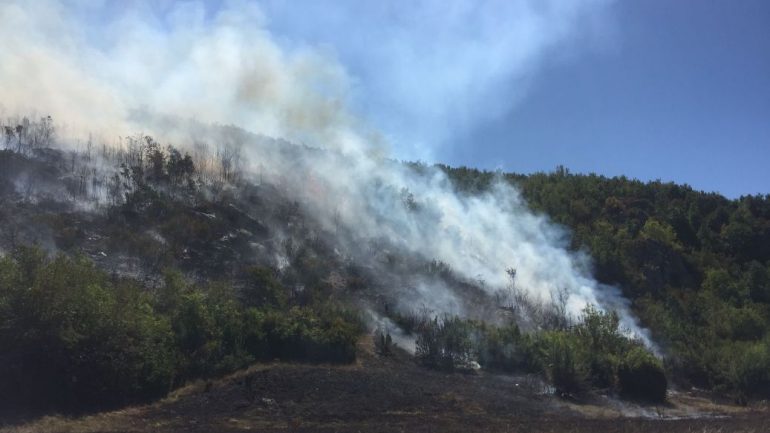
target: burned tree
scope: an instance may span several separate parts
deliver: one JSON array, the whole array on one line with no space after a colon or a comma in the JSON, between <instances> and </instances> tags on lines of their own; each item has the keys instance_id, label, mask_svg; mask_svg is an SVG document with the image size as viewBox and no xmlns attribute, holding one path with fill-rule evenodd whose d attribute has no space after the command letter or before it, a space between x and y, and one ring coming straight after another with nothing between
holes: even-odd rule
<instances>
[{"instance_id":1,"label":"burned tree","mask_svg":"<svg viewBox=\"0 0 770 433\"><path fill-rule=\"evenodd\" d=\"M4 127L4 131L5 145L6 149L10 149L11 143L13 140L15 136L15 129L10 126L6 126Z\"/></svg>"}]
</instances>

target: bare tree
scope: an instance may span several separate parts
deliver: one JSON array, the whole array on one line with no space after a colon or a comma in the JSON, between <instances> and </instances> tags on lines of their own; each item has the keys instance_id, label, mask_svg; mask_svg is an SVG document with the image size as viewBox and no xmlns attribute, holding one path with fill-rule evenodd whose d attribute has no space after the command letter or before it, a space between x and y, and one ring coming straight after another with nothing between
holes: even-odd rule
<instances>
[{"instance_id":1,"label":"bare tree","mask_svg":"<svg viewBox=\"0 0 770 433\"><path fill-rule=\"evenodd\" d=\"M24 125L20 124L16 126L17 146L16 152L19 153L23 152L22 151L23 145L23 137L25 137L27 128ZM28 121L25 117L24 122L27 126L28 125Z\"/></svg>"},{"instance_id":2,"label":"bare tree","mask_svg":"<svg viewBox=\"0 0 770 433\"><path fill-rule=\"evenodd\" d=\"M12 142L14 137L15 137L15 133L14 129L10 126L5 126L4 129L5 145L6 149L10 149L11 143Z\"/></svg>"},{"instance_id":3,"label":"bare tree","mask_svg":"<svg viewBox=\"0 0 770 433\"><path fill-rule=\"evenodd\" d=\"M241 145L234 143L224 143L219 146L217 150L217 159L219 160L220 180L225 183L237 183L240 173Z\"/></svg>"}]
</instances>

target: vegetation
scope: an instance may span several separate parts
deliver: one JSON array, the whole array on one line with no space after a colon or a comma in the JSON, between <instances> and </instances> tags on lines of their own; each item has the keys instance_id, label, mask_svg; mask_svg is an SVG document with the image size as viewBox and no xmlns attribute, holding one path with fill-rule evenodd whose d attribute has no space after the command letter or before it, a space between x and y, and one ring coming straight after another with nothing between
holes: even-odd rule
<instances>
[{"instance_id":1,"label":"vegetation","mask_svg":"<svg viewBox=\"0 0 770 433\"><path fill-rule=\"evenodd\" d=\"M718 194L695 191L691 187L657 181L646 183L621 177L611 178L595 175L577 175L560 166L555 172L529 175L504 174L441 166L459 190L471 194L487 191L494 181L501 180L516 184L529 205L572 230L572 248L587 250L594 259L595 275L601 282L618 286L632 302L632 308L660 345L672 376L682 383L745 397L768 398L770 391L765 372L770 371L770 255L770 196L745 196L731 201Z\"/></svg>"},{"instance_id":2,"label":"vegetation","mask_svg":"<svg viewBox=\"0 0 770 433\"><path fill-rule=\"evenodd\" d=\"M472 333L474 326L473 322L463 320L456 317L445 317L441 320L437 317L430 320L426 320L419 325L416 343L416 357L425 365L447 370L462 369L468 369L473 360L474 346L481 339L474 339Z\"/></svg>"},{"instance_id":3,"label":"vegetation","mask_svg":"<svg viewBox=\"0 0 770 433\"><path fill-rule=\"evenodd\" d=\"M0 152L0 247L11 252L0 260L0 374L1 403L74 409L152 399L191 379L223 374L258 360L288 359L315 362L352 362L362 326L355 312L344 307L364 298L405 332L417 336L417 359L429 368L466 371L477 368L542 374L564 395L578 395L590 390L606 390L628 398L657 402L664 400L669 379L733 395L741 401L770 395L770 196L747 196L734 200L672 184L571 174L566 168L525 176L440 166L463 194L480 194L499 181L515 183L530 206L571 230L572 249L590 252L599 281L620 287L642 324L650 329L664 356L662 361L620 332L616 315L588 309L576 323L569 323L559 302L552 309L533 304L526 312L537 330L524 332L514 324L499 326L453 317L412 316L388 308L396 302L376 287L401 284L399 273L439 282L477 301L488 294L473 282L459 280L445 263L390 250L375 242L360 249L378 250L388 273L357 264L335 249L337 233L325 230L274 185L245 183L238 169L238 147L223 145L214 155L191 156L146 137L127 138L125 147L95 151L89 141L84 152L68 153L49 148L56 135L49 118L5 127L5 150ZM95 203L100 213L86 216L49 197L52 193L65 195L72 203ZM63 253L51 258L38 248L28 248L38 232L50 233L51 248ZM391 334L381 330L375 334L375 349L382 355L393 354ZM406 188L400 193L406 207L416 211L420 202ZM528 304L523 298L501 308L514 315ZM95 168L97 164L115 164L108 177ZM140 263L126 270L128 258Z\"/></svg>"},{"instance_id":4,"label":"vegetation","mask_svg":"<svg viewBox=\"0 0 770 433\"><path fill-rule=\"evenodd\" d=\"M4 404L43 408L52 407L73 410L126 403L160 396L189 379L220 374L242 367L255 360L289 359L316 362L352 362L355 357L355 344L362 326L354 313L330 305L292 306L286 311L277 310L269 303L252 302L248 307L236 298L232 290L225 284L191 285L176 271L167 271L164 283L153 291L135 281L110 277L83 257L70 258L62 255L49 259L40 249L21 247L0 261L0 343L2 347L0 379Z\"/></svg>"},{"instance_id":5,"label":"vegetation","mask_svg":"<svg viewBox=\"0 0 770 433\"><path fill-rule=\"evenodd\" d=\"M662 366L659 360L639 348L633 348L622 361L618 368L618 385L622 396L649 401L660 401L664 399L666 394L667 382Z\"/></svg>"},{"instance_id":6,"label":"vegetation","mask_svg":"<svg viewBox=\"0 0 770 433\"><path fill-rule=\"evenodd\" d=\"M556 388L561 395L580 395L592 389L608 389L627 397L654 402L664 401L666 397L667 381L662 364L638 341L630 339L620 333L617 315L601 312L589 307L584 312L578 323L565 329L522 334L516 324L500 327L490 326L482 322L449 317L428 319L423 318L417 328L417 357L426 366L447 370L468 370L474 361L488 369L542 373Z\"/></svg>"}]
</instances>

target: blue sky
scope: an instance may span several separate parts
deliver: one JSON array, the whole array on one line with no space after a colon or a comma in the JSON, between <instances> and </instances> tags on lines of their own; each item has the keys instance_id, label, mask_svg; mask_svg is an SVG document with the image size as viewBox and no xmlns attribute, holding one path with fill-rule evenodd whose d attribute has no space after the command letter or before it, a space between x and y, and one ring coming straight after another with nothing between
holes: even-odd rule
<instances>
[{"instance_id":1,"label":"blue sky","mask_svg":"<svg viewBox=\"0 0 770 433\"><path fill-rule=\"evenodd\" d=\"M397 140L413 140L432 149L427 158L446 163L523 172L550 170L560 163L576 171L687 183L698 189L717 191L731 197L752 193L770 193L770 2L763 0L628 0L596 5L598 16L574 28L563 45L543 54L526 78L525 92L506 85L506 78L515 84L523 79L514 73L491 84L489 93L472 101L472 110L492 113L488 116L469 115L468 123L446 135L427 132L421 138L387 129L413 126L410 119L392 120L376 111L382 91L372 87L388 82L375 76L383 60L375 52L389 33L381 29L398 20L394 15L411 13L406 5L396 11L357 10L362 25L350 28L347 23L358 18L329 3L305 16L300 7L286 7L286 1L264 5L270 30L291 39L329 44L353 75L359 77L360 94L376 100L362 103L363 110ZM418 39L402 43L425 44L418 38L429 37L434 29L443 27L428 17L422 24L427 32L403 32ZM422 155L402 143L394 146L406 157ZM392 57L391 62L410 67L414 61ZM438 67L462 69L469 66L438 63ZM435 70L437 81L452 71ZM494 49L492 55L507 56L505 50ZM481 6L494 10L501 5L492 3ZM454 46L435 47L452 53ZM405 107L402 112L418 116Z\"/></svg>"},{"instance_id":2,"label":"blue sky","mask_svg":"<svg viewBox=\"0 0 770 433\"><path fill-rule=\"evenodd\" d=\"M544 69L524 101L499 118L471 129L462 141L480 144L476 149L458 144L446 157L450 163L466 162L487 167L499 166L516 171L544 170L560 162L576 171L689 183L695 188L719 192L732 197L750 193L770 193L770 1L691 1L640 0L617 3L612 9L617 25L617 48L610 52L592 53Z\"/></svg>"},{"instance_id":3,"label":"blue sky","mask_svg":"<svg viewBox=\"0 0 770 433\"><path fill-rule=\"evenodd\" d=\"M341 64L349 77L351 110L388 139L395 157L520 172L548 171L561 164L573 171L687 183L697 189L717 191L730 197L770 191L770 0L453 0L410 2L375 2L352 0L265 0L254 2L262 14L262 23L275 42L288 50L309 47ZM151 8L161 16L178 1L108 3L107 11L133 7ZM207 1L204 6L213 15L226 1ZM105 10L98 5L93 20L99 20Z\"/></svg>"}]
</instances>

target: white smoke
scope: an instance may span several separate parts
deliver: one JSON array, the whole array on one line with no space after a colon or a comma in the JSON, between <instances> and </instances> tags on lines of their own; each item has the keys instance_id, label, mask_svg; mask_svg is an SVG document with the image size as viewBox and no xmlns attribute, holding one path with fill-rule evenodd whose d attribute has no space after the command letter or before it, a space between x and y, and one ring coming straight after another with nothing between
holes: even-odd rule
<instances>
[{"instance_id":1,"label":"white smoke","mask_svg":"<svg viewBox=\"0 0 770 433\"><path fill-rule=\"evenodd\" d=\"M625 327L642 334L616 289L601 286L591 277L588 257L568 251L564 232L529 210L517 191L505 182L497 182L489 192L475 196L458 195L442 171L424 167L420 172L385 158L381 141L348 111L350 80L342 66L324 52L305 47L288 50L280 47L264 28L262 12L255 6L236 2L210 15L202 3L188 2L171 5L161 17L149 14L147 6L138 3L102 26L110 31L95 34L81 15L82 7L52 0L0 2L0 84L0 113L8 116L35 110L69 126L61 135L64 139L93 130L108 138L143 130L181 145L202 139L184 122L167 122L167 116L224 124L235 124L254 132L323 147L329 150L296 160L280 153L245 147L241 164L249 172L284 179L288 187L329 228L339 223L358 239L383 239L400 250L448 264L456 275L468 281L483 281L483 288L491 294L508 284L507 268L516 268L517 286L544 302L560 291L567 290L567 312L576 316L588 304L619 310ZM419 302L435 310L463 314L459 301L441 285L416 281L407 302ZM543 15L526 8L538 25L522 32L542 40L520 55L527 60L570 32L561 20L555 20L554 34L540 35L549 31L549 17L559 9L550 4ZM440 86L432 92L447 92L450 98L458 91ZM419 77L419 85L434 86L429 77ZM465 77L455 83L461 88L472 85ZM581 2L570 2L569 11L579 10ZM422 107L419 113L430 117L431 107Z\"/></svg>"},{"instance_id":2,"label":"white smoke","mask_svg":"<svg viewBox=\"0 0 770 433\"><path fill-rule=\"evenodd\" d=\"M478 125L503 115L523 99L542 67L556 58L560 60L595 49L602 50L612 43L612 0L423 0L415 2L370 2L355 0L320 1L316 0L266 0L265 9L269 15L268 27L279 31L286 29L303 37L332 45L351 72L366 85L356 87L355 106L393 139L395 148L414 158L433 160L436 151L454 143Z\"/></svg>"},{"instance_id":3,"label":"white smoke","mask_svg":"<svg viewBox=\"0 0 770 433\"><path fill-rule=\"evenodd\" d=\"M235 124L268 135L285 137L294 140L333 143L339 129L346 128L351 121L345 111L347 80L343 68L311 49L281 50L261 27L262 15L256 7L245 5L222 9L212 18L206 17L204 3L186 2L175 5L161 19L141 13L142 8L130 9L109 22L109 33L95 35L85 31L90 24L65 2L42 0L33 2L5 1L0 3L0 37L2 41L3 57L0 67L0 107L6 115L36 111L66 122L73 135L95 131L116 135L125 135L146 128L146 112L196 119L210 123Z\"/></svg>"}]
</instances>

